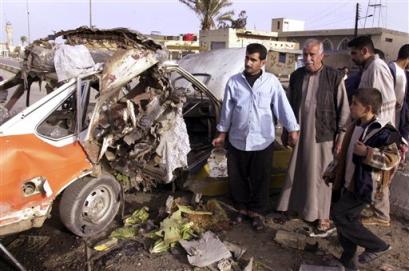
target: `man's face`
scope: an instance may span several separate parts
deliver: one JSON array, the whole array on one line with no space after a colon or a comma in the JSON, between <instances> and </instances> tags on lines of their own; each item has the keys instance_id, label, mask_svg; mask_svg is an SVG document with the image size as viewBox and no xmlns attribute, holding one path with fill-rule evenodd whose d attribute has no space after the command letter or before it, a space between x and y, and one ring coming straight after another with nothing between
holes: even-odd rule
<instances>
[{"instance_id":1,"label":"man's face","mask_svg":"<svg viewBox=\"0 0 409 271\"><path fill-rule=\"evenodd\" d=\"M253 54L246 53L245 62L245 69L246 73L253 75L258 74L261 70L265 63L265 60L261 60L260 57L259 53L255 52L257 53L251 53Z\"/></svg>"},{"instance_id":2,"label":"man's face","mask_svg":"<svg viewBox=\"0 0 409 271\"><path fill-rule=\"evenodd\" d=\"M317 44L311 44L309 45L303 49L303 59L305 67L309 72L315 72L319 70L322 66L323 53L321 52L320 54L320 46Z\"/></svg>"},{"instance_id":3,"label":"man's face","mask_svg":"<svg viewBox=\"0 0 409 271\"><path fill-rule=\"evenodd\" d=\"M367 58L366 54L367 50L365 47L361 49L359 49L354 47L352 48L351 49L351 53L350 51L351 58L354 63L359 66L363 66L365 63L367 59Z\"/></svg>"},{"instance_id":4,"label":"man's face","mask_svg":"<svg viewBox=\"0 0 409 271\"><path fill-rule=\"evenodd\" d=\"M365 106L361 103L353 96L352 99L350 107L350 111L351 117L353 120L357 120L365 116L371 110L369 106Z\"/></svg>"}]
</instances>

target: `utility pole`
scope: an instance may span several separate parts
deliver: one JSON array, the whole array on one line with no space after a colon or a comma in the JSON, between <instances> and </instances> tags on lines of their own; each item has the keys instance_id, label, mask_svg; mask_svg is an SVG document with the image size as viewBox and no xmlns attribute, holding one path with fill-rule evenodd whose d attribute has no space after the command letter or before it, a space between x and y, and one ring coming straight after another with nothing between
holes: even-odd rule
<instances>
[{"instance_id":1,"label":"utility pole","mask_svg":"<svg viewBox=\"0 0 409 271\"><path fill-rule=\"evenodd\" d=\"M355 23L354 33L354 37L357 37L358 32L358 28L359 12L359 3L356 3L356 8Z\"/></svg>"},{"instance_id":2,"label":"utility pole","mask_svg":"<svg viewBox=\"0 0 409 271\"><path fill-rule=\"evenodd\" d=\"M89 0L89 27L92 28L92 0Z\"/></svg>"},{"instance_id":3,"label":"utility pole","mask_svg":"<svg viewBox=\"0 0 409 271\"><path fill-rule=\"evenodd\" d=\"M358 33L358 22L360 19L364 19L365 18L365 19L369 17L371 17L374 15L370 14L369 16L367 13L365 17L361 17L360 18L360 14L359 3L356 3L356 7L355 24L354 33L354 37L357 37Z\"/></svg>"},{"instance_id":4,"label":"utility pole","mask_svg":"<svg viewBox=\"0 0 409 271\"><path fill-rule=\"evenodd\" d=\"M29 10L28 0L26 0L26 4L27 20L27 28L28 32L27 35L28 43L29 45L31 41L30 36L30 25Z\"/></svg>"}]
</instances>

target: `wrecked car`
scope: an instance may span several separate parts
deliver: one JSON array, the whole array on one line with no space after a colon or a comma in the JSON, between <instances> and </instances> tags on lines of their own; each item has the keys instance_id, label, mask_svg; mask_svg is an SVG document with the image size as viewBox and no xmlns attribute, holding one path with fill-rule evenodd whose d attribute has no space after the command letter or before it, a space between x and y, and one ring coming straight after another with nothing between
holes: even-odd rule
<instances>
[{"instance_id":1,"label":"wrecked car","mask_svg":"<svg viewBox=\"0 0 409 271\"><path fill-rule=\"evenodd\" d=\"M59 210L61 220L68 229L79 236L91 236L103 231L114 218L120 207L123 191L132 187L141 190L149 190L157 184L172 182L183 168L188 168L188 154L194 157L205 156L201 149L193 153L183 116L193 108L186 106L186 89L178 86L177 82L188 81L216 113L220 108L220 102L201 81L176 64L163 62L163 47L139 33L125 29L103 30L80 28L75 30L59 32L45 39L37 41L27 48L26 55L21 72L1 85L5 89L11 85L21 84L10 100L14 102L17 97L35 81L46 80L50 93L5 122L0 127L0 146L2 154L0 158L0 236L41 226L49 215L55 199L60 195ZM57 38L64 38L64 44L57 44ZM213 123L216 116L208 117ZM173 82L169 78L179 78Z\"/></svg>"},{"instance_id":2,"label":"wrecked car","mask_svg":"<svg viewBox=\"0 0 409 271\"><path fill-rule=\"evenodd\" d=\"M215 135L225 85L230 76L242 70L245 48L218 50L185 57L177 64L164 61L166 54L162 46L138 33L124 29L100 30L83 27L74 30L58 32L44 39L36 41L26 49L26 55L20 73L0 84L0 91L17 85L17 89L5 107L9 110L21 95L35 82L44 81L49 94L13 117L0 126L0 146L3 154L0 158L0 189L5 192L0 194L0 236L34 227L40 227L48 216L56 198L61 194L61 200L57 201L62 222L69 230L80 236L89 236L97 234L106 228L119 210L124 191L132 188L144 191L149 190L158 184L187 179L186 175L194 176L205 167L212 150L211 142ZM287 159L273 159L274 180L284 180L289 151L274 150L285 155ZM227 189L226 179L217 183L218 191ZM214 176L222 176L223 169L218 169ZM64 43L57 44L57 39L63 39ZM210 187L209 182L203 182L203 186Z\"/></svg>"}]
</instances>

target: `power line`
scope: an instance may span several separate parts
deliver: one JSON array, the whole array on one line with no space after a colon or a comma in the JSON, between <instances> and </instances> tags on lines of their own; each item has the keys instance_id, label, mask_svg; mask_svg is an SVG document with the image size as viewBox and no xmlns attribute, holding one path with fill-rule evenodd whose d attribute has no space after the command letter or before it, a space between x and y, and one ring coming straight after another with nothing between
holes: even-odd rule
<instances>
[{"instance_id":1,"label":"power line","mask_svg":"<svg viewBox=\"0 0 409 271\"><path fill-rule=\"evenodd\" d=\"M333 18L333 14L334 12L339 10L342 7L347 7L349 6L344 4L349 3L351 2L348 0L344 1L343 1L334 6L330 9L327 9L326 12L322 13L318 13L320 14L317 16L312 17L312 19L309 19L308 22L311 23L319 22L326 18L327 16L331 16L329 17Z\"/></svg>"}]
</instances>

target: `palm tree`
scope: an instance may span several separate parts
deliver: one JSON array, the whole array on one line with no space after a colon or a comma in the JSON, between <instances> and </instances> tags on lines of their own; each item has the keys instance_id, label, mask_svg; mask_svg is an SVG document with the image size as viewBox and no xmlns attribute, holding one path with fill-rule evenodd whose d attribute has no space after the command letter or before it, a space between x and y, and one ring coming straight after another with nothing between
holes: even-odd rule
<instances>
[{"instance_id":1,"label":"palm tree","mask_svg":"<svg viewBox=\"0 0 409 271\"><path fill-rule=\"evenodd\" d=\"M21 35L20 40L23 47L24 45L27 41L27 37L26 36L22 36Z\"/></svg>"},{"instance_id":2,"label":"palm tree","mask_svg":"<svg viewBox=\"0 0 409 271\"><path fill-rule=\"evenodd\" d=\"M224 12L223 9L232 5L231 0L178 0L186 5L191 9L197 14L201 21L201 30L208 30L216 28L216 22L227 21L231 21L233 15L235 11L231 10Z\"/></svg>"}]
</instances>

